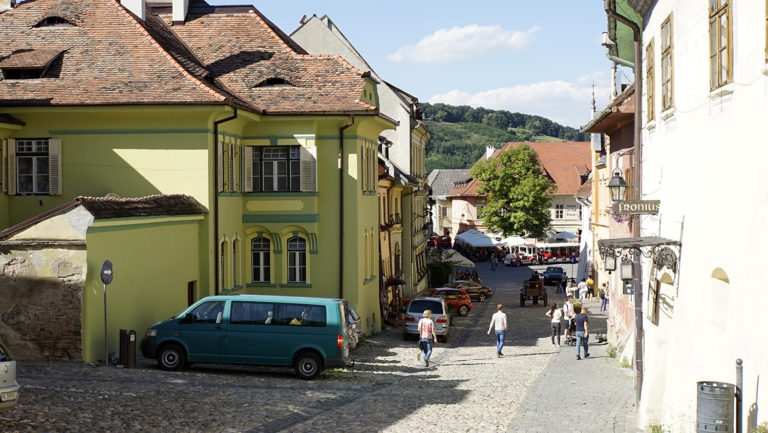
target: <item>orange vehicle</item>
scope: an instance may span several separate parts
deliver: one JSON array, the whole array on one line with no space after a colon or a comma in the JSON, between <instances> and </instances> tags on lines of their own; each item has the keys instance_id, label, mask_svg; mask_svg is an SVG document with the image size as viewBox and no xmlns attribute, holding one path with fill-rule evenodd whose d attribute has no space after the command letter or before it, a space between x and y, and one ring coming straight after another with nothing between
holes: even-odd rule
<instances>
[{"instance_id":1,"label":"orange vehicle","mask_svg":"<svg viewBox=\"0 0 768 433\"><path fill-rule=\"evenodd\" d=\"M471 310L471 299L465 290L454 288L434 288L422 290L413 297L438 297L444 299L452 313L462 316L466 316ZM404 299L402 304L407 305L410 299Z\"/></svg>"}]
</instances>

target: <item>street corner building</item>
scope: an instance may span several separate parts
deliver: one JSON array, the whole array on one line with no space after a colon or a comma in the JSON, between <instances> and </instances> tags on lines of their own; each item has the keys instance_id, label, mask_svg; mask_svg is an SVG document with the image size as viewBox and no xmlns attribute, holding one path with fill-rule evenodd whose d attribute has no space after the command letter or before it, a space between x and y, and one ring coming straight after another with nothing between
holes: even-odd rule
<instances>
[{"instance_id":1,"label":"street corner building","mask_svg":"<svg viewBox=\"0 0 768 433\"><path fill-rule=\"evenodd\" d=\"M381 329L378 238L380 230L378 187L380 133L397 128L398 122L381 112L377 78L335 54L310 54L251 6L214 6L197 0L162 3L140 0L28 0L0 12L0 138L2 165L0 201L0 275L4 280L0 310L0 335L23 357L99 361L105 352L99 264L108 259L114 264L114 279L108 287L108 351L117 349L118 329L134 329L140 334L155 322L176 314L203 296L232 293L273 294L346 298L361 316L366 334ZM105 214L103 206L113 206L113 212Z\"/></svg>"}]
</instances>

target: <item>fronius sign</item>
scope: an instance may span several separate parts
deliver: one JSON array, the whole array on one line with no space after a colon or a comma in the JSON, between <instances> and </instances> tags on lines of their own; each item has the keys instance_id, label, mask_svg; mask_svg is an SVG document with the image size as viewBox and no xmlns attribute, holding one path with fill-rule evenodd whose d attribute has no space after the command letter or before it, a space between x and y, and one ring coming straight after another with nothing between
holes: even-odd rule
<instances>
[{"instance_id":1,"label":"fronius sign","mask_svg":"<svg viewBox=\"0 0 768 433\"><path fill-rule=\"evenodd\" d=\"M612 210L614 214L618 215L641 214L658 214L660 206L660 200L639 200L637 201L624 201L614 202Z\"/></svg>"}]
</instances>

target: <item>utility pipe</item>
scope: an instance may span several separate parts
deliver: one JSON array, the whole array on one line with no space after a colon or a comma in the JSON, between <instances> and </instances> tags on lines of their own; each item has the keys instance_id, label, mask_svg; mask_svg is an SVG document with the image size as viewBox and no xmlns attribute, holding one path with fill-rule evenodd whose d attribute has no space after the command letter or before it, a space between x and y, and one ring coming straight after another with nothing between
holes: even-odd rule
<instances>
[{"instance_id":1,"label":"utility pipe","mask_svg":"<svg viewBox=\"0 0 768 433\"><path fill-rule=\"evenodd\" d=\"M642 86L642 31L636 23L612 9L611 0L604 0L604 8L607 15L631 28L633 32L634 46L634 62L633 66L635 78L634 107L634 148L633 160L634 173L633 178L634 200L642 200L642 112L641 94ZM640 402L643 380L643 331L641 269L640 254L633 254L634 276L633 280L635 307L635 381L636 401ZM635 226L633 230L633 237L638 238L641 232L641 216L635 218Z\"/></svg>"},{"instance_id":2,"label":"utility pipe","mask_svg":"<svg viewBox=\"0 0 768 433\"><path fill-rule=\"evenodd\" d=\"M219 245L219 209L218 172L219 154L218 150L219 142L219 134L218 130L219 124L227 122L236 119L238 115L237 111L237 107L233 107L233 115L229 117L214 122L213 130L214 140L214 165L213 169L214 211L214 241L215 247L214 251L215 263L215 277L214 281L215 295L219 295L219 280L221 271L220 266L221 253Z\"/></svg>"},{"instance_id":3,"label":"utility pipe","mask_svg":"<svg viewBox=\"0 0 768 433\"><path fill-rule=\"evenodd\" d=\"M354 125L355 121L355 115L350 113L349 122L339 129L339 149L338 153L339 157L339 240L339 298L344 299L344 166L344 130Z\"/></svg>"}]
</instances>

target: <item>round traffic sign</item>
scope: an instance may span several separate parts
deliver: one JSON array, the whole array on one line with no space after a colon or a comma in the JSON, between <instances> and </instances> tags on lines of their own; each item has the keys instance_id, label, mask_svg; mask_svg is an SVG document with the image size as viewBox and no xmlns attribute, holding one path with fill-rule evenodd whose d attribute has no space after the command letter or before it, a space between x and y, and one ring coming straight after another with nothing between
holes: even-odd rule
<instances>
[{"instance_id":1,"label":"round traffic sign","mask_svg":"<svg viewBox=\"0 0 768 433\"><path fill-rule=\"evenodd\" d=\"M100 275L101 273L101 279L104 284L107 285L111 283L113 278L113 268L111 260L105 260L102 265Z\"/></svg>"}]
</instances>

